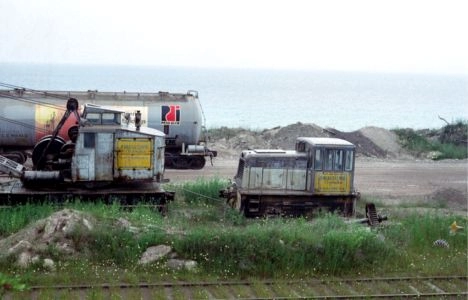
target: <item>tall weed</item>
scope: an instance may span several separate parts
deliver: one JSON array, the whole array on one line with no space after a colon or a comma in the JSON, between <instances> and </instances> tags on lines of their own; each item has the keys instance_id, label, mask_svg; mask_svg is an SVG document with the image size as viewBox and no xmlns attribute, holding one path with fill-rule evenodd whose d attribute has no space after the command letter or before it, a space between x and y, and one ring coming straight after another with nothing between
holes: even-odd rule
<instances>
[{"instance_id":1,"label":"tall weed","mask_svg":"<svg viewBox=\"0 0 468 300\"><path fill-rule=\"evenodd\" d=\"M183 199L184 202L191 203L218 204L223 202L219 197L219 191L227 187L227 181L222 179L217 178L213 178L208 180L202 178L198 178L195 182L187 182L177 186L175 186L177 199Z\"/></svg>"},{"instance_id":2,"label":"tall weed","mask_svg":"<svg viewBox=\"0 0 468 300\"><path fill-rule=\"evenodd\" d=\"M332 228L337 224L335 216L326 216L322 222L312 223L300 219L282 220L284 219L262 221L239 228L196 228L181 239L176 240L174 246L177 252L200 262L206 270L226 277L243 274L266 276L282 275L301 272L311 273L318 272L336 273L345 272L351 269L373 264L391 254L391 247L379 240L374 232L363 230L358 230L356 226L342 224Z\"/></svg>"}]
</instances>

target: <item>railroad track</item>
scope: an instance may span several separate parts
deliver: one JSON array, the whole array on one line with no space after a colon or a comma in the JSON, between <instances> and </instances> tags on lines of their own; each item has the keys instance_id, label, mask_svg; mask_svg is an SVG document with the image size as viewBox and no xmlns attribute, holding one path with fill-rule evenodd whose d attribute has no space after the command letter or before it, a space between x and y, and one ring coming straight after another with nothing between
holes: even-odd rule
<instances>
[{"instance_id":1,"label":"railroad track","mask_svg":"<svg viewBox=\"0 0 468 300\"><path fill-rule=\"evenodd\" d=\"M336 279L279 280L245 281L197 282L171 282L124 284L99 284L40 286L32 286L26 292L6 294L4 299L47 299L51 298L78 299L228 299L318 299L397 298L425 298L450 299L455 298L466 299L468 292L467 280L468 276L443 276L439 277L416 277L382 278Z\"/></svg>"}]
</instances>

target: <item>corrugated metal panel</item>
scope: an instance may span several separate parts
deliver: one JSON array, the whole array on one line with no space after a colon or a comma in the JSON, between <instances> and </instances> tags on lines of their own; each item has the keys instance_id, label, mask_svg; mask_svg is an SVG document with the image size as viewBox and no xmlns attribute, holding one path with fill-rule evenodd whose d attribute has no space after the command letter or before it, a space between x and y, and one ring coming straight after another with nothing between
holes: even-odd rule
<instances>
[{"instance_id":1,"label":"corrugated metal panel","mask_svg":"<svg viewBox=\"0 0 468 300\"><path fill-rule=\"evenodd\" d=\"M94 180L94 160L89 158L94 158L94 155L76 155L75 164L76 162L76 168L73 168L74 171L76 171L74 178L75 180L79 181L83 181Z\"/></svg>"},{"instance_id":2,"label":"corrugated metal panel","mask_svg":"<svg viewBox=\"0 0 468 300\"><path fill-rule=\"evenodd\" d=\"M306 190L307 173L307 169L295 169L289 168L285 169L277 168L272 168L250 167L244 173L244 177L249 175L248 186L243 186L243 188L254 189L261 189L266 190L270 189L275 190Z\"/></svg>"},{"instance_id":3,"label":"corrugated metal panel","mask_svg":"<svg viewBox=\"0 0 468 300\"><path fill-rule=\"evenodd\" d=\"M262 184L262 188L267 189L285 189L286 185L286 175L287 169L265 168L264 167L263 173Z\"/></svg>"},{"instance_id":4,"label":"corrugated metal panel","mask_svg":"<svg viewBox=\"0 0 468 300\"><path fill-rule=\"evenodd\" d=\"M294 190L305 190L306 188L306 183L307 179L306 174L307 176L307 170L305 169L288 169L288 176L287 189Z\"/></svg>"},{"instance_id":5,"label":"corrugated metal panel","mask_svg":"<svg viewBox=\"0 0 468 300\"><path fill-rule=\"evenodd\" d=\"M113 145L114 147L113 141L114 137L113 133L101 132L96 134L95 162L95 180L105 181L109 181L113 179Z\"/></svg>"}]
</instances>

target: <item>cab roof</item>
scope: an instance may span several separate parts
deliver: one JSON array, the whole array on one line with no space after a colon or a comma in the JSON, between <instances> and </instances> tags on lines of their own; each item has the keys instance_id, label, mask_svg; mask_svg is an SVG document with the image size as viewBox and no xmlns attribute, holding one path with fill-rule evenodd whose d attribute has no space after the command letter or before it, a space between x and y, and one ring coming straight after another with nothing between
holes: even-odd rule
<instances>
[{"instance_id":1,"label":"cab roof","mask_svg":"<svg viewBox=\"0 0 468 300\"><path fill-rule=\"evenodd\" d=\"M289 157L301 157L306 155L303 153L298 152L294 150L271 149L252 149L250 150L243 150L241 154L241 158L254 157L267 157L276 158L280 157L284 158Z\"/></svg>"},{"instance_id":2,"label":"cab roof","mask_svg":"<svg viewBox=\"0 0 468 300\"><path fill-rule=\"evenodd\" d=\"M355 145L346 140L337 138L317 137L298 137L296 142L305 142L312 145L319 146L350 146L354 147Z\"/></svg>"}]
</instances>

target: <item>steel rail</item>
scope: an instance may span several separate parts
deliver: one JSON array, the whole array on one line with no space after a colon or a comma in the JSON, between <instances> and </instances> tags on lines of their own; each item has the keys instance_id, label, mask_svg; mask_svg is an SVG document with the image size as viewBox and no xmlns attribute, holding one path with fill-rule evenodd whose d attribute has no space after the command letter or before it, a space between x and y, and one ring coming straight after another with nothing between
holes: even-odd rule
<instances>
[{"instance_id":1,"label":"steel rail","mask_svg":"<svg viewBox=\"0 0 468 300\"><path fill-rule=\"evenodd\" d=\"M85 284L63 285L46 286L42 285L32 286L29 288L30 292L38 292L42 290L69 290L87 290L96 289L107 290L116 289L123 290L128 289L185 288L221 287L245 286L262 285L266 286L303 284L310 285L316 285L321 284L327 286L332 286L340 283L344 283L349 285L367 283L386 283L407 282L410 287L411 283L431 281L444 281L449 282L453 280L459 280L465 282L468 280L468 276L463 276L431 276L423 277L419 276L411 277L387 277L365 278L344 278L322 279L290 280L271 280L249 281L185 282L158 282L152 283L144 282L132 284L126 283L120 283L112 284L108 283L96 284ZM376 287L374 292L365 294L360 292L350 293L337 292L337 294L331 295L310 295L300 291L298 292L291 288L295 294L294 296L286 296L260 297L256 296L248 297L242 297L241 299L319 299L345 299L368 298L407 298L411 297L426 298L443 297L468 296L468 289L465 283L465 290L457 291L444 291L435 286L436 291L432 292L417 292L419 291L397 293L391 292L384 292L380 293Z\"/></svg>"},{"instance_id":2,"label":"steel rail","mask_svg":"<svg viewBox=\"0 0 468 300\"><path fill-rule=\"evenodd\" d=\"M323 279L273 280L245 281L246 280L238 281L210 281L206 282L200 281L186 282L182 281L172 282L157 282L151 283L147 282L133 283L119 283L113 284L109 283L93 284L58 285L54 286L39 285L29 287L32 289L51 288L51 287L59 289L70 289L93 288L98 287L107 288L124 287L122 288L145 287L162 287L207 286L230 285L247 285L258 284L258 283L267 285L276 284L290 284L313 283L326 283L349 282L366 282L379 281L388 282L418 280L447 280L464 279L468 280L468 275L456 275L454 276L433 276L397 277L353 278L343 278Z\"/></svg>"}]
</instances>

